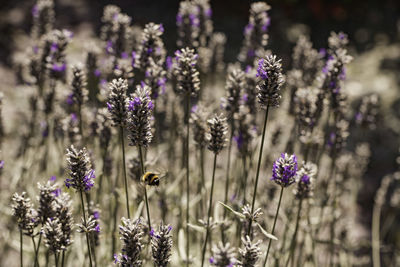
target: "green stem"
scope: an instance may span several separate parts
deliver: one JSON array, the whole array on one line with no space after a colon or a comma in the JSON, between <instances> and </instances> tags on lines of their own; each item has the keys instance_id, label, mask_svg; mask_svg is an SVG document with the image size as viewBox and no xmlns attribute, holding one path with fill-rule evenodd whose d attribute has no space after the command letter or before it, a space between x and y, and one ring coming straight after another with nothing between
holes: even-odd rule
<instances>
[{"instance_id":1,"label":"green stem","mask_svg":"<svg viewBox=\"0 0 400 267\"><path fill-rule=\"evenodd\" d=\"M210 230L210 220L212 208L212 203L214 186L215 174L217 158L217 154L214 154L214 159L213 168L212 179L210 195L209 202L208 212L206 230L206 235L203 247L202 254L202 261L201 266L203 267L204 265L205 255L207 244L208 239Z\"/></svg>"},{"instance_id":2,"label":"green stem","mask_svg":"<svg viewBox=\"0 0 400 267\"><path fill-rule=\"evenodd\" d=\"M83 193L80 189L80 194L82 209L83 217L85 226L86 224L87 226L86 214L84 204ZM92 267L92 262L91 253L89 237L88 233L86 233L87 246L88 250L89 259L90 263L90 267Z\"/></svg>"},{"instance_id":3,"label":"green stem","mask_svg":"<svg viewBox=\"0 0 400 267\"><path fill-rule=\"evenodd\" d=\"M124 135L123 127L121 125L120 130L120 137L121 141L122 157L123 170L124 180L125 192L126 200L126 204L128 219L130 219L129 200L128 188L128 184L126 172L126 167L125 154Z\"/></svg>"},{"instance_id":4,"label":"green stem","mask_svg":"<svg viewBox=\"0 0 400 267\"><path fill-rule=\"evenodd\" d=\"M297 236L299 224L301 211L302 203L303 199L301 198L299 202L298 210L297 214L296 223L294 234L291 242L290 249L290 253L286 263L286 267L290 265L289 264L294 254L295 249L296 245Z\"/></svg>"},{"instance_id":5,"label":"green stem","mask_svg":"<svg viewBox=\"0 0 400 267\"><path fill-rule=\"evenodd\" d=\"M280 207L283 194L284 187L282 185L281 189L278 204L274 220L273 227L271 233L272 234L274 234L276 224L279 212ZM267 266L266 265L268 258L269 253L272 241L272 239L269 239L269 241L266 256L264 260L264 262L263 266Z\"/></svg>"},{"instance_id":6,"label":"green stem","mask_svg":"<svg viewBox=\"0 0 400 267\"><path fill-rule=\"evenodd\" d=\"M189 196L190 192L189 187L189 122L190 102L190 92L188 92L186 98L186 150L186 200L186 255L187 257L186 262L186 266L189 266L189 259L190 255L189 254L190 252L189 247L190 243L189 236Z\"/></svg>"},{"instance_id":7,"label":"green stem","mask_svg":"<svg viewBox=\"0 0 400 267\"><path fill-rule=\"evenodd\" d=\"M57 253L54 253L55 265L57 267L58 267L58 260Z\"/></svg>"},{"instance_id":8,"label":"green stem","mask_svg":"<svg viewBox=\"0 0 400 267\"><path fill-rule=\"evenodd\" d=\"M145 202L146 206L146 210L148 222L148 230L150 234L151 228L151 222L149 208L147 192L146 184L144 184ZM143 176L145 172L145 170L143 156L142 148L139 146L138 146L140 160L141 166L141 170Z\"/></svg>"},{"instance_id":9,"label":"green stem","mask_svg":"<svg viewBox=\"0 0 400 267\"><path fill-rule=\"evenodd\" d=\"M373 208L372 221L372 251L373 267L380 267L380 225L381 209L381 205L379 204L375 204Z\"/></svg>"},{"instance_id":10,"label":"green stem","mask_svg":"<svg viewBox=\"0 0 400 267\"><path fill-rule=\"evenodd\" d=\"M263 149L265 136L267 123L268 113L269 109L269 105L267 105L265 117L264 122L262 137L260 149L259 154L258 163L257 167L255 184L253 193L252 206L251 210L251 214L253 214L254 210L255 203L257 190L258 183L259 177L260 169L262 158ZM253 220L250 220L248 228L247 235L250 236L252 221Z\"/></svg>"},{"instance_id":11,"label":"green stem","mask_svg":"<svg viewBox=\"0 0 400 267\"><path fill-rule=\"evenodd\" d=\"M21 229L20 231L20 261L21 267L23 267L23 233Z\"/></svg>"}]
</instances>

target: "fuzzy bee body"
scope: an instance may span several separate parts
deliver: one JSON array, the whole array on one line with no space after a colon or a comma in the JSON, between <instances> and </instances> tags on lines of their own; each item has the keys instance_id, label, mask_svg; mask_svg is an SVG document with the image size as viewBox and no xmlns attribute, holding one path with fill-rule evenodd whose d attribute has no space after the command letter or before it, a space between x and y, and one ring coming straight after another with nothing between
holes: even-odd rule
<instances>
[{"instance_id":1,"label":"fuzzy bee body","mask_svg":"<svg viewBox=\"0 0 400 267\"><path fill-rule=\"evenodd\" d=\"M142 177L142 182L143 182L148 185L153 186L158 186L159 184L159 177L156 173L152 172L146 172Z\"/></svg>"}]
</instances>

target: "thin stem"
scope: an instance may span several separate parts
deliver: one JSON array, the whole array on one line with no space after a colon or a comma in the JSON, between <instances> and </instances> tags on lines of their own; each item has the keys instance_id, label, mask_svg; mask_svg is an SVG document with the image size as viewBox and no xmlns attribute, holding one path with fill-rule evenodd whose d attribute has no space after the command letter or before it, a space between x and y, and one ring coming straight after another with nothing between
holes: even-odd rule
<instances>
[{"instance_id":1,"label":"thin stem","mask_svg":"<svg viewBox=\"0 0 400 267\"><path fill-rule=\"evenodd\" d=\"M35 252L35 265L39 266L39 262L38 258L40 246L42 237L42 236L41 232L39 235L39 239L36 251Z\"/></svg>"},{"instance_id":2,"label":"thin stem","mask_svg":"<svg viewBox=\"0 0 400 267\"><path fill-rule=\"evenodd\" d=\"M57 267L58 267L58 260L57 253L54 253L55 265Z\"/></svg>"},{"instance_id":3,"label":"thin stem","mask_svg":"<svg viewBox=\"0 0 400 267\"><path fill-rule=\"evenodd\" d=\"M217 158L217 154L214 154L214 159L213 168L212 179L210 195L209 202L208 212L206 230L206 235L203 247L202 254L202 262L201 266L203 267L204 265L205 254L209 235L210 227L210 220L212 208L212 203L214 186L215 174Z\"/></svg>"},{"instance_id":4,"label":"thin stem","mask_svg":"<svg viewBox=\"0 0 400 267\"><path fill-rule=\"evenodd\" d=\"M267 123L268 113L269 109L269 105L267 105L265 117L264 122L262 137L260 149L259 154L258 163L257 167L255 184L253 193L252 206L251 210L251 214L253 214L254 210L256 196L260 169L262 158L263 149L265 136ZM250 220L248 228L247 235L250 236L252 221Z\"/></svg>"},{"instance_id":5,"label":"thin stem","mask_svg":"<svg viewBox=\"0 0 400 267\"><path fill-rule=\"evenodd\" d=\"M86 215L84 204L83 193L80 189L80 194L82 209L83 217L85 226L86 224L87 226ZM89 237L88 233L86 233L87 246L88 250L89 259L90 263L90 267L92 267L92 262L91 253Z\"/></svg>"},{"instance_id":6,"label":"thin stem","mask_svg":"<svg viewBox=\"0 0 400 267\"><path fill-rule=\"evenodd\" d=\"M61 267L64 267L65 251L64 249L62 252L62 254Z\"/></svg>"},{"instance_id":7,"label":"thin stem","mask_svg":"<svg viewBox=\"0 0 400 267\"><path fill-rule=\"evenodd\" d=\"M23 267L23 234L21 229L20 231L20 261L21 267Z\"/></svg>"},{"instance_id":8,"label":"thin stem","mask_svg":"<svg viewBox=\"0 0 400 267\"><path fill-rule=\"evenodd\" d=\"M126 167L125 154L124 135L123 127L121 125L120 130L120 136L121 142L122 156L123 172L124 178L125 192L126 200L126 204L128 219L130 219L129 200L128 188L128 184L126 172Z\"/></svg>"},{"instance_id":9,"label":"thin stem","mask_svg":"<svg viewBox=\"0 0 400 267\"><path fill-rule=\"evenodd\" d=\"M286 266L289 266L289 264L294 254L295 249L296 245L297 236L299 224L301 211L302 203L303 199L301 198L299 202L298 210L297 214L295 230L291 243L290 248L290 253L286 263Z\"/></svg>"},{"instance_id":10,"label":"thin stem","mask_svg":"<svg viewBox=\"0 0 400 267\"><path fill-rule=\"evenodd\" d=\"M146 205L146 210L148 222L149 234L151 230L151 221L150 217L149 208L147 192L146 184L144 184L145 201ZM141 166L141 170L143 176L145 172L144 164L142 148L139 146L138 146L140 160Z\"/></svg>"},{"instance_id":11,"label":"thin stem","mask_svg":"<svg viewBox=\"0 0 400 267\"><path fill-rule=\"evenodd\" d=\"M229 142L228 149L227 165L226 174L225 188L224 203L227 204L228 196L230 172L231 154L232 142L234 131L234 122L232 117L231 119L231 129ZM225 209L224 210L223 217L225 220L227 210ZM222 240L224 244L224 233L222 230Z\"/></svg>"},{"instance_id":12,"label":"thin stem","mask_svg":"<svg viewBox=\"0 0 400 267\"><path fill-rule=\"evenodd\" d=\"M373 208L372 221L372 249L373 267L380 267L380 223L381 209L381 205L379 204L375 204Z\"/></svg>"},{"instance_id":13,"label":"thin stem","mask_svg":"<svg viewBox=\"0 0 400 267\"><path fill-rule=\"evenodd\" d=\"M31 237L34 248L35 253L36 251L36 243L34 237L33 236ZM36 267L36 259L35 257L34 263L34 267Z\"/></svg>"},{"instance_id":14,"label":"thin stem","mask_svg":"<svg viewBox=\"0 0 400 267\"><path fill-rule=\"evenodd\" d=\"M272 234L274 234L276 224L279 212L280 207L283 194L284 187L282 185L281 189L278 204L274 220L273 227L271 233ZM266 266L271 245L272 239L269 239L269 242L267 250L266 257L265 257L263 266Z\"/></svg>"},{"instance_id":15,"label":"thin stem","mask_svg":"<svg viewBox=\"0 0 400 267\"><path fill-rule=\"evenodd\" d=\"M190 92L191 91L187 92L186 101L186 159L186 210L186 253L187 257L186 262L186 266L189 266L189 251L190 253L189 247L190 243L189 236L189 196L190 192L189 187L189 127L189 121L190 101Z\"/></svg>"}]
</instances>

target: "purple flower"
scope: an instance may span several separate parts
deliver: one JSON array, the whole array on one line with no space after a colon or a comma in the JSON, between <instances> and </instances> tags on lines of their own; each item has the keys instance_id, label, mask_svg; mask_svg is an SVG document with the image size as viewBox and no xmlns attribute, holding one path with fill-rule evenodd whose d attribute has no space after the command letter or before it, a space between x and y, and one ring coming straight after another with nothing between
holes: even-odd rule
<instances>
[{"instance_id":1,"label":"purple flower","mask_svg":"<svg viewBox=\"0 0 400 267\"><path fill-rule=\"evenodd\" d=\"M195 15L197 14L189 14L189 16L190 24L195 27L199 27L200 26L200 22L197 16Z\"/></svg>"},{"instance_id":2,"label":"purple flower","mask_svg":"<svg viewBox=\"0 0 400 267\"><path fill-rule=\"evenodd\" d=\"M98 223L95 227L95 232L100 233L100 226Z\"/></svg>"},{"instance_id":3,"label":"purple flower","mask_svg":"<svg viewBox=\"0 0 400 267\"><path fill-rule=\"evenodd\" d=\"M94 181L92 180L96 178L95 173L95 172L92 168L92 171L91 169L87 175L86 174L83 181L85 185L85 191L89 191L94 185Z\"/></svg>"},{"instance_id":4,"label":"purple flower","mask_svg":"<svg viewBox=\"0 0 400 267\"><path fill-rule=\"evenodd\" d=\"M143 89L146 85L147 84L143 81L142 82L141 80L140 85Z\"/></svg>"},{"instance_id":5,"label":"purple flower","mask_svg":"<svg viewBox=\"0 0 400 267\"><path fill-rule=\"evenodd\" d=\"M240 132L238 136L234 136L233 138L237 145L238 149L241 149L242 146L244 141L243 136L242 132L241 134Z\"/></svg>"},{"instance_id":6,"label":"purple flower","mask_svg":"<svg viewBox=\"0 0 400 267\"><path fill-rule=\"evenodd\" d=\"M153 228L151 228L151 230L149 234L152 238L153 237L155 232Z\"/></svg>"},{"instance_id":7,"label":"purple flower","mask_svg":"<svg viewBox=\"0 0 400 267\"><path fill-rule=\"evenodd\" d=\"M327 143L328 147L332 147L334 145L336 138L336 134L333 132L331 132L329 136L328 142Z\"/></svg>"},{"instance_id":8,"label":"purple flower","mask_svg":"<svg viewBox=\"0 0 400 267\"><path fill-rule=\"evenodd\" d=\"M49 181L54 182L56 181L56 175L55 177L54 175L50 177Z\"/></svg>"},{"instance_id":9,"label":"purple flower","mask_svg":"<svg viewBox=\"0 0 400 267\"><path fill-rule=\"evenodd\" d=\"M152 101L150 100L148 104L148 108L151 110L155 109L154 108L154 105Z\"/></svg>"},{"instance_id":10,"label":"purple flower","mask_svg":"<svg viewBox=\"0 0 400 267\"><path fill-rule=\"evenodd\" d=\"M176 19L177 25L181 25L183 21L183 19L182 15L178 13L176 17Z\"/></svg>"},{"instance_id":11,"label":"purple flower","mask_svg":"<svg viewBox=\"0 0 400 267\"><path fill-rule=\"evenodd\" d=\"M215 261L213 257L210 257L209 262L211 264L215 263Z\"/></svg>"},{"instance_id":12,"label":"purple flower","mask_svg":"<svg viewBox=\"0 0 400 267\"><path fill-rule=\"evenodd\" d=\"M244 30L244 34L247 35L249 35L253 29L254 28L254 24L250 23L246 25Z\"/></svg>"},{"instance_id":13,"label":"purple flower","mask_svg":"<svg viewBox=\"0 0 400 267\"><path fill-rule=\"evenodd\" d=\"M38 46L36 46L36 45L32 47L34 54L38 54L39 49Z\"/></svg>"},{"instance_id":14,"label":"purple flower","mask_svg":"<svg viewBox=\"0 0 400 267\"><path fill-rule=\"evenodd\" d=\"M252 66L248 65L247 64L245 71L245 73L249 73L252 69Z\"/></svg>"},{"instance_id":15,"label":"purple flower","mask_svg":"<svg viewBox=\"0 0 400 267\"><path fill-rule=\"evenodd\" d=\"M93 216L96 220L99 219L100 214L99 213L98 211L94 211L93 214Z\"/></svg>"},{"instance_id":16,"label":"purple flower","mask_svg":"<svg viewBox=\"0 0 400 267\"><path fill-rule=\"evenodd\" d=\"M212 14L212 9L210 8L204 11L206 12L204 13L206 17L211 18Z\"/></svg>"},{"instance_id":17,"label":"purple flower","mask_svg":"<svg viewBox=\"0 0 400 267\"><path fill-rule=\"evenodd\" d=\"M107 104L107 109L110 111L112 111L112 106L109 102L105 103Z\"/></svg>"},{"instance_id":18,"label":"purple flower","mask_svg":"<svg viewBox=\"0 0 400 267\"><path fill-rule=\"evenodd\" d=\"M248 95L246 92L244 95L243 93L242 100L242 101L246 103L248 100Z\"/></svg>"},{"instance_id":19,"label":"purple flower","mask_svg":"<svg viewBox=\"0 0 400 267\"><path fill-rule=\"evenodd\" d=\"M78 119L76 114L75 113L71 113L70 116L70 118L72 122L76 122Z\"/></svg>"},{"instance_id":20,"label":"purple flower","mask_svg":"<svg viewBox=\"0 0 400 267\"><path fill-rule=\"evenodd\" d=\"M129 104L128 109L129 111L133 111L135 110L137 106L141 105L141 99L138 97L134 97L133 101L130 101Z\"/></svg>"},{"instance_id":21,"label":"purple flower","mask_svg":"<svg viewBox=\"0 0 400 267\"><path fill-rule=\"evenodd\" d=\"M294 155L289 155L286 153L282 153L280 158L279 158L275 161L273 165L272 176L271 180L275 181L278 184L284 187L286 187L290 185L295 182L295 174L296 176L298 166L297 161L297 157L293 154Z\"/></svg>"},{"instance_id":22,"label":"purple flower","mask_svg":"<svg viewBox=\"0 0 400 267\"><path fill-rule=\"evenodd\" d=\"M122 60L123 59L127 59L128 57L128 53L126 52L122 52L121 55Z\"/></svg>"},{"instance_id":23,"label":"purple flower","mask_svg":"<svg viewBox=\"0 0 400 267\"><path fill-rule=\"evenodd\" d=\"M115 265L116 264L120 262L118 258L118 256L115 252L113 256L114 260Z\"/></svg>"},{"instance_id":24,"label":"purple flower","mask_svg":"<svg viewBox=\"0 0 400 267\"><path fill-rule=\"evenodd\" d=\"M74 103L73 97L73 93L71 93L67 96L66 101L66 103L69 105L73 105Z\"/></svg>"},{"instance_id":25,"label":"purple flower","mask_svg":"<svg viewBox=\"0 0 400 267\"><path fill-rule=\"evenodd\" d=\"M64 72L66 69L66 64L64 63L59 63L61 64L54 63L52 66L52 70L56 72Z\"/></svg>"},{"instance_id":26,"label":"purple flower","mask_svg":"<svg viewBox=\"0 0 400 267\"><path fill-rule=\"evenodd\" d=\"M3 169L4 167L4 162L5 164L4 160L0 160L0 169Z\"/></svg>"},{"instance_id":27,"label":"purple flower","mask_svg":"<svg viewBox=\"0 0 400 267\"><path fill-rule=\"evenodd\" d=\"M262 27L262 31L265 32L267 31L269 26L270 26L270 18L268 17L265 23Z\"/></svg>"},{"instance_id":28,"label":"purple flower","mask_svg":"<svg viewBox=\"0 0 400 267\"><path fill-rule=\"evenodd\" d=\"M191 109L191 113L195 113L198 109L198 105L193 105Z\"/></svg>"},{"instance_id":29,"label":"purple flower","mask_svg":"<svg viewBox=\"0 0 400 267\"><path fill-rule=\"evenodd\" d=\"M39 10L37 5L34 5L32 8L31 12L33 17L37 18L39 15Z\"/></svg>"},{"instance_id":30,"label":"purple flower","mask_svg":"<svg viewBox=\"0 0 400 267\"><path fill-rule=\"evenodd\" d=\"M310 177L309 176L305 174L306 175L303 175L300 179L301 182L307 184L311 183L310 182Z\"/></svg>"},{"instance_id":31,"label":"purple flower","mask_svg":"<svg viewBox=\"0 0 400 267\"><path fill-rule=\"evenodd\" d=\"M268 79L268 73L265 71L264 66L264 60L263 58L259 60L257 72L256 77L260 77L264 80Z\"/></svg>"},{"instance_id":32,"label":"purple flower","mask_svg":"<svg viewBox=\"0 0 400 267\"><path fill-rule=\"evenodd\" d=\"M95 69L94 74L96 77L100 77L101 73L102 72L98 69Z\"/></svg>"},{"instance_id":33,"label":"purple flower","mask_svg":"<svg viewBox=\"0 0 400 267\"><path fill-rule=\"evenodd\" d=\"M345 80L346 78L346 69L347 68L343 67L341 73L339 75L339 79L341 80Z\"/></svg>"},{"instance_id":34,"label":"purple flower","mask_svg":"<svg viewBox=\"0 0 400 267\"><path fill-rule=\"evenodd\" d=\"M51 45L50 50L52 52L56 52L58 49L58 44L55 42L54 41Z\"/></svg>"},{"instance_id":35,"label":"purple flower","mask_svg":"<svg viewBox=\"0 0 400 267\"><path fill-rule=\"evenodd\" d=\"M151 54L153 51L153 47L152 49L151 47L147 49L147 54Z\"/></svg>"},{"instance_id":36,"label":"purple flower","mask_svg":"<svg viewBox=\"0 0 400 267\"><path fill-rule=\"evenodd\" d=\"M325 57L327 53L325 48L320 48L319 53L321 57Z\"/></svg>"},{"instance_id":37,"label":"purple flower","mask_svg":"<svg viewBox=\"0 0 400 267\"><path fill-rule=\"evenodd\" d=\"M162 23L160 24L159 25L159 31L163 33L164 33L164 28Z\"/></svg>"},{"instance_id":38,"label":"purple flower","mask_svg":"<svg viewBox=\"0 0 400 267\"><path fill-rule=\"evenodd\" d=\"M111 54L113 51L113 44L111 40L108 40L106 43L106 50L107 54Z\"/></svg>"},{"instance_id":39,"label":"purple flower","mask_svg":"<svg viewBox=\"0 0 400 267\"><path fill-rule=\"evenodd\" d=\"M60 196L61 192L61 188L58 188L52 192L54 196L55 195L56 197Z\"/></svg>"},{"instance_id":40,"label":"purple flower","mask_svg":"<svg viewBox=\"0 0 400 267\"><path fill-rule=\"evenodd\" d=\"M172 226L170 224L168 227L168 233L172 230Z\"/></svg>"},{"instance_id":41,"label":"purple flower","mask_svg":"<svg viewBox=\"0 0 400 267\"><path fill-rule=\"evenodd\" d=\"M254 57L255 55L255 51L253 49L249 49L247 53L247 56L250 57Z\"/></svg>"},{"instance_id":42,"label":"purple flower","mask_svg":"<svg viewBox=\"0 0 400 267\"><path fill-rule=\"evenodd\" d=\"M172 59L172 57L168 56L167 56L166 60L166 64L167 70L170 70L171 69L173 64Z\"/></svg>"}]
</instances>

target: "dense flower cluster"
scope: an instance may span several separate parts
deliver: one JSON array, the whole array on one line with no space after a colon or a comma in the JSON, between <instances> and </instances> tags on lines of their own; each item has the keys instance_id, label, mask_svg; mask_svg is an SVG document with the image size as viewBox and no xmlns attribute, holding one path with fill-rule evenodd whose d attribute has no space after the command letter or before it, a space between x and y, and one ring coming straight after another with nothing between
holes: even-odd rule
<instances>
[{"instance_id":1,"label":"dense flower cluster","mask_svg":"<svg viewBox=\"0 0 400 267\"><path fill-rule=\"evenodd\" d=\"M110 114L110 118L112 121L114 126L121 127L125 126L125 124L127 113L126 102L127 104L127 93L128 85L127 80L121 78L117 79L119 80L115 79L109 84L110 89L110 93L108 98L107 107Z\"/></svg>"},{"instance_id":2,"label":"dense flower cluster","mask_svg":"<svg viewBox=\"0 0 400 267\"><path fill-rule=\"evenodd\" d=\"M182 49L175 52L176 66L175 64L174 74L176 78L177 82L177 88L179 92L187 94L188 93L195 97L200 88L199 72L196 68L197 60L198 56L193 49L187 48Z\"/></svg>"},{"instance_id":3,"label":"dense flower cluster","mask_svg":"<svg viewBox=\"0 0 400 267\"><path fill-rule=\"evenodd\" d=\"M153 228L150 232L151 238L152 256L156 266L159 267L166 267L170 261L172 245L173 242L171 232L173 226L161 224L158 229L159 230L155 232Z\"/></svg>"},{"instance_id":4,"label":"dense flower cluster","mask_svg":"<svg viewBox=\"0 0 400 267\"><path fill-rule=\"evenodd\" d=\"M154 104L149 96L150 92L150 88L146 85L143 87L138 85L135 92L128 101L127 110L128 110L127 117L127 127L129 131L129 138L132 146L136 146L147 147L152 140L153 136L151 130L151 122L152 112L154 108Z\"/></svg>"},{"instance_id":5,"label":"dense flower cluster","mask_svg":"<svg viewBox=\"0 0 400 267\"><path fill-rule=\"evenodd\" d=\"M219 154L225 146L227 141L226 137L227 131L226 118L221 114L213 117L212 119L208 120L209 130L208 135L209 133L208 140L209 140L208 149L215 153L215 154Z\"/></svg>"},{"instance_id":6,"label":"dense flower cluster","mask_svg":"<svg viewBox=\"0 0 400 267\"><path fill-rule=\"evenodd\" d=\"M78 191L89 191L93 187L94 183L93 179L95 178L94 170L90 169L91 165L90 160L88 156L85 148L78 150L72 145L67 150L67 162L69 173L69 178L66 179L65 182L66 187L70 188L71 187Z\"/></svg>"},{"instance_id":7,"label":"dense flower cluster","mask_svg":"<svg viewBox=\"0 0 400 267\"><path fill-rule=\"evenodd\" d=\"M287 187L294 183L295 181L298 165L297 161L297 157L293 154L294 155L289 155L286 153L282 153L280 157L275 161L273 165L272 176L271 180L275 181L275 182L283 187Z\"/></svg>"},{"instance_id":8,"label":"dense flower cluster","mask_svg":"<svg viewBox=\"0 0 400 267\"><path fill-rule=\"evenodd\" d=\"M271 9L269 5L263 2L256 2L251 5L249 21L244 30L244 39L242 47L238 58L245 66L252 65L255 58L262 57L265 52L265 48L267 44L268 40L268 34L267 34L270 23L270 18L267 12Z\"/></svg>"},{"instance_id":9,"label":"dense flower cluster","mask_svg":"<svg viewBox=\"0 0 400 267\"><path fill-rule=\"evenodd\" d=\"M257 75L256 75L260 80L257 85L258 97L258 102L260 103L261 107L265 108L268 106L275 107L279 107L279 101L281 97L280 92L281 87L284 82L282 73L282 69L281 60L278 60L275 55L271 55L264 58L260 59L258 64Z\"/></svg>"}]
</instances>

